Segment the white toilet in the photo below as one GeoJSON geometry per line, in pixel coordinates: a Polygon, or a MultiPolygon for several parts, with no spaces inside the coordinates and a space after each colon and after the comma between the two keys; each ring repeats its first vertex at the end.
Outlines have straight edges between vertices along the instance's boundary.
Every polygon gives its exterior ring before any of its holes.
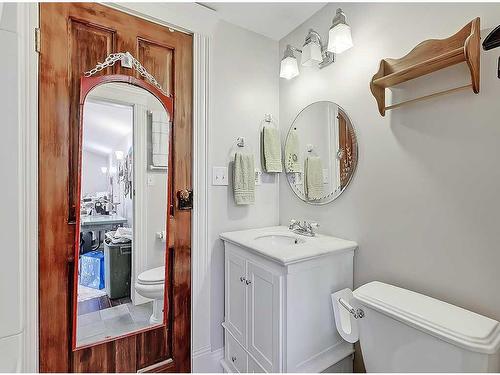
{"type": "Polygon", "coordinates": [[[137,293],[144,297],[153,299],[153,312],[150,318],[150,324],[156,324],[163,323],[164,299],[165,268],[164,266],[163,266],[147,270],[139,274],[135,286],[137,293]]]}
{"type": "Polygon", "coordinates": [[[500,372],[500,327],[499,322],[447,303],[401,288],[375,281],[362,286],[353,292],[348,288],[332,294],[332,300],[337,330],[346,341],[353,343],[359,339],[363,358],[367,372],[500,372]]]}

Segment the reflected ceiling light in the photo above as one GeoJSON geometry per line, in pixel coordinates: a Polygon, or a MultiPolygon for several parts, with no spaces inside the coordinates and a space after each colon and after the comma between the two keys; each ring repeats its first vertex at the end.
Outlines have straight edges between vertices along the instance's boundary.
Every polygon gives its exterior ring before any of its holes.
{"type": "Polygon", "coordinates": [[[301,64],[304,66],[315,66],[323,61],[323,56],[322,52],[321,39],[318,33],[311,29],[306,37],[305,42],[302,49],[301,64]]]}
{"type": "Polygon", "coordinates": [[[335,16],[332,22],[332,25],[329,31],[328,51],[334,53],[338,54],[343,52],[352,47],[353,45],[350,26],[346,23],[346,17],[341,8],[338,8],[335,16]]]}
{"type": "Polygon", "coordinates": [[[294,55],[294,51],[301,52],[301,51],[289,45],[288,44],[285,50],[283,59],[281,60],[280,69],[280,77],[284,78],[288,80],[293,78],[299,75],[297,60],[294,55]]]}
{"type": "Polygon", "coordinates": [[[104,174],[106,174],[108,169],[107,167],[101,167],[101,172],[104,174]]]}
{"type": "Polygon", "coordinates": [[[124,152],[122,151],[115,151],[115,155],[117,160],[122,160],[124,157],[124,152]]]}
{"type": "Polygon", "coordinates": [[[109,170],[109,171],[111,175],[115,175],[117,173],[117,169],[116,166],[111,166],[109,170]]]}

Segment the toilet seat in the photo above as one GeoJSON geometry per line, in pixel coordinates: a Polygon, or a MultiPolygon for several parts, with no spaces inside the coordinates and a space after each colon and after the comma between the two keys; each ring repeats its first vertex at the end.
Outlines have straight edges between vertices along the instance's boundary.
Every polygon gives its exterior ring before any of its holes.
{"type": "Polygon", "coordinates": [[[164,284],[165,278],[165,267],[163,266],[147,270],[143,272],[138,275],[137,282],[138,284],[147,285],[151,285],[164,284]]]}

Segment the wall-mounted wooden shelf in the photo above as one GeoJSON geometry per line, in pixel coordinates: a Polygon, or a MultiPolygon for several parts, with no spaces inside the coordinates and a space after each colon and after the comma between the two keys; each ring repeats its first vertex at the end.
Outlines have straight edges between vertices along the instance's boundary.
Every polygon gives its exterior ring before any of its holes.
{"type": "Polygon", "coordinates": [[[471,87],[475,94],[479,93],[480,73],[480,17],[473,20],[451,37],[444,39],[431,39],[420,43],[401,59],[385,59],[381,60],[378,72],[374,75],[370,84],[371,91],[377,102],[380,114],[384,116],[386,111],[407,104],[437,96],[446,94],[471,87]],[[471,77],[471,84],[454,89],[450,89],[404,102],[386,106],[385,101],[385,89],[393,86],[462,62],[467,62],[471,77]]]}

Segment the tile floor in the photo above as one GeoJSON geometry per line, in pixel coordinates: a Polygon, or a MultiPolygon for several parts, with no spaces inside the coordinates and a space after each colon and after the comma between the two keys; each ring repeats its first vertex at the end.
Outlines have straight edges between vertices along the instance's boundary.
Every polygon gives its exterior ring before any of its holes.
{"type": "Polygon", "coordinates": [[[152,313],[152,301],[148,303],[136,306],[131,303],[117,305],[103,310],[78,315],[77,322],[77,346],[82,346],[119,336],[151,326],[149,319],[152,313]]]}

